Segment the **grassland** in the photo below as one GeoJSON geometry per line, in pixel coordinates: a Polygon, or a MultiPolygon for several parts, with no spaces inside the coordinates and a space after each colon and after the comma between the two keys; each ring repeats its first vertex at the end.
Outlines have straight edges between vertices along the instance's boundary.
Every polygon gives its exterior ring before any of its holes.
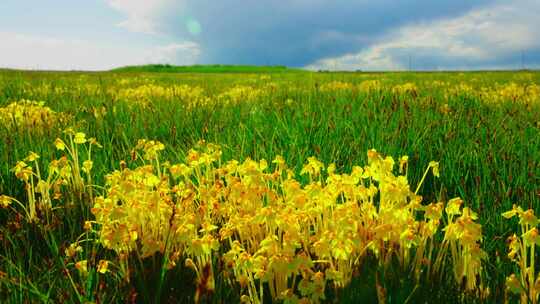
{"type": "MultiPolygon", "coordinates": [[[[163,142],[164,150],[157,148],[160,160],[178,164],[190,157],[190,149],[199,145],[201,140],[219,145],[222,153],[219,162],[267,159],[269,165],[280,154],[301,185],[317,183],[312,177],[300,174],[310,156],[327,165],[334,163],[337,172],[353,172],[355,167],[373,163],[366,152],[372,149],[396,159],[403,155],[408,156],[406,177],[413,190],[421,183],[419,192],[425,205],[461,197],[464,206],[476,211],[483,236],[480,246],[486,253],[479,275],[483,284],[467,291],[465,285],[476,278],[469,277],[461,282],[453,281],[452,264],[432,278],[423,270],[416,276],[412,269],[388,266],[394,261],[382,263],[377,254],[365,254],[365,260],[354,268],[351,281],[343,286],[335,286],[338,279],[325,281],[324,302],[369,302],[386,301],[390,303],[492,302],[528,300],[507,291],[506,277],[524,270],[508,257],[507,237],[519,232],[520,224],[500,216],[515,204],[525,209],[540,210],[540,72],[407,73],[239,73],[214,73],[217,69],[186,71],[182,73],[149,73],[127,68],[128,74],[117,71],[98,73],[55,73],[4,71],[0,73],[0,107],[6,114],[0,128],[0,194],[17,199],[21,204],[10,201],[0,213],[0,301],[4,303],[49,302],[193,302],[198,292],[202,302],[239,302],[246,289],[239,283],[226,277],[222,257],[230,248],[222,248],[207,255],[212,261],[212,291],[205,290],[200,278],[182,255],[174,267],[164,267],[170,260],[165,249],[145,257],[136,251],[124,270],[117,250],[107,247],[100,238],[100,227],[106,225],[98,221],[89,232],[86,221],[95,221],[95,197],[108,195],[107,174],[126,167],[134,170],[142,163],[133,152],[140,138],[163,142]],[[13,168],[23,159],[45,170],[53,160],[69,154],[54,144],[58,137],[69,146],[70,135],[62,131],[70,127],[88,138],[93,137],[103,147],[91,149],[91,174],[79,173],[81,182],[63,180],[57,193],[50,206],[37,208],[35,218],[28,220],[29,187],[13,168]],[[7,105],[24,100],[43,101],[31,115],[25,104],[9,113],[7,105]],[[432,160],[438,162],[439,177],[424,173],[432,160]],[[111,265],[105,274],[100,273],[99,261],[110,261],[111,265]],[[31,150],[40,156],[38,160],[26,158],[31,150]],[[79,240],[86,240],[71,248],[79,240]]],[[[445,238],[442,230],[430,241],[442,245],[445,238]]],[[[532,286],[524,286],[531,302],[535,294],[532,286]]],[[[533,249],[530,264],[540,267],[533,249]]],[[[151,157],[142,162],[159,168],[151,157]]],[[[259,298],[271,303],[269,291],[259,298]]],[[[288,285],[301,297],[291,278],[288,285]]],[[[81,161],[87,154],[81,145],[81,161]]],[[[223,228],[221,220],[215,223],[218,230],[223,228]]],[[[70,173],[78,160],[70,164],[70,173]]],[[[270,287],[261,283],[262,290],[270,287]]],[[[527,231],[537,224],[533,221],[527,231]]],[[[37,194],[37,201],[45,195],[37,194]]]]}
{"type": "Polygon", "coordinates": [[[280,66],[260,66],[238,65],[204,65],[182,66],[178,66],[154,64],[155,65],[131,66],[122,67],[111,70],[114,72],[126,72],[139,73],[143,72],[158,73],[277,73],[300,72],[302,70],[280,66]]]}

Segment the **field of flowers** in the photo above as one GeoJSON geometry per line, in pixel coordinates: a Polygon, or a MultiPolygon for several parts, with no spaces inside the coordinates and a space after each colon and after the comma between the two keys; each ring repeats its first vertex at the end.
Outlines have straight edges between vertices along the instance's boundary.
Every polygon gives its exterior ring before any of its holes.
{"type": "Polygon", "coordinates": [[[331,73],[285,72],[241,74],[145,73],[140,72],[64,73],[0,71],[0,303],[443,303],[538,303],[540,291],[539,221],[535,214],[540,208],[540,72],[400,73],[331,73]]]}

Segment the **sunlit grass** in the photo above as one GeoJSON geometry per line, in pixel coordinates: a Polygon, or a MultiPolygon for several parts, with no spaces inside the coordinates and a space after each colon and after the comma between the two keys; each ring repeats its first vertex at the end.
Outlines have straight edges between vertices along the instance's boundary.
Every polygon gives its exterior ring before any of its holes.
{"type": "MultiPolygon", "coordinates": [[[[507,257],[506,238],[520,231],[519,225],[500,216],[515,204],[526,210],[538,208],[540,200],[540,102],[538,91],[540,73],[436,73],[354,74],[350,73],[230,74],[135,74],[31,73],[3,72],[0,82],[0,180],[1,231],[0,298],[4,302],[124,302],[132,298],[142,302],[193,302],[196,298],[211,302],[292,300],[314,294],[303,294],[300,285],[307,290],[319,290],[327,301],[337,296],[341,302],[376,301],[384,298],[389,302],[453,302],[477,300],[502,301],[516,291],[524,302],[537,296],[535,271],[522,265],[535,265],[532,251],[507,257]],[[178,203],[180,194],[171,194],[180,181],[199,196],[183,213],[187,217],[205,196],[226,207],[231,194],[208,194],[219,176],[227,181],[227,164],[234,160],[249,168],[249,159],[257,161],[258,170],[238,175],[242,182],[274,173],[279,163],[285,164],[302,191],[320,187],[329,192],[331,171],[354,175],[355,168],[373,165],[365,152],[373,149],[396,158],[394,177],[404,174],[413,194],[418,189],[423,206],[437,206],[459,196],[463,201],[457,211],[469,225],[476,212],[483,236],[480,247],[487,255],[477,273],[462,279],[456,244],[451,246],[442,230],[432,236],[434,254],[421,267],[414,262],[423,241],[411,238],[409,258],[404,257],[408,230],[400,226],[403,239],[390,241],[398,249],[386,265],[373,248],[361,253],[361,246],[325,257],[309,248],[322,248],[319,231],[304,224],[299,229],[314,238],[293,253],[318,260],[335,259],[333,268],[321,262],[298,275],[255,279],[256,268],[239,265],[242,251],[254,257],[264,239],[271,245],[270,229],[248,241],[239,232],[223,239],[224,227],[239,214],[253,210],[254,217],[272,203],[269,194],[284,195],[288,183],[273,181],[247,191],[261,200],[247,198],[227,215],[208,213],[208,221],[198,220],[184,238],[161,238],[170,233],[165,224],[168,213],[153,214],[151,198],[139,214],[125,218],[127,224],[146,218],[163,220],[147,233],[148,224],[125,230],[110,225],[111,214],[91,209],[113,195],[135,195],[140,203],[163,190],[178,203]],[[198,172],[190,172],[187,179],[178,175],[194,155],[188,151],[202,140],[219,145],[220,156],[198,172]],[[159,184],[141,184],[126,192],[111,190],[125,179],[138,182],[141,174],[159,184]],[[195,253],[188,243],[199,239],[210,244],[209,250],[195,253]],[[430,161],[438,161],[438,179],[425,171],[430,161]],[[400,155],[407,155],[406,171],[399,173],[400,155]],[[155,151],[143,139],[164,143],[155,151]],[[110,245],[105,234],[127,242],[110,245]],[[144,247],[145,235],[160,235],[144,247]],[[313,171],[319,161],[323,164],[320,176],[313,171]],[[333,278],[329,268],[347,275],[333,278]],[[336,265],[342,256],[350,267],[336,265]],[[268,170],[260,170],[262,159],[267,160],[268,170]],[[446,269],[433,276],[432,267],[446,269]],[[151,151],[146,160],[143,151],[151,151]],[[308,158],[313,167],[305,167],[308,158]]],[[[361,200],[343,197],[337,206],[320,212],[340,223],[352,215],[351,221],[365,222],[365,214],[352,208],[338,209],[361,200]]],[[[304,208],[280,206],[272,210],[282,218],[298,216],[304,208]]],[[[425,210],[410,213],[414,221],[423,222],[425,210]]],[[[441,216],[441,229],[453,221],[441,216]]],[[[231,179],[221,186],[233,192],[231,179]]],[[[362,240],[350,234],[341,241],[362,240]]],[[[268,228],[270,221],[264,220],[257,225],[268,228]]],[[[399,212],[392,208],[387,216],[396,216],[399,212]]],[[[188,219],[178,219],[177,225],[189,223],[188,219]]],[[[275,246],[284,250],[281,237],[275,246]]],[[[378,197],[371,203],[381,209],[378,197]]],[[[520,228],[526,233],[536,225],[520,228]]],[[[533,242],[525,234],[522,242],[533,242]]]]}

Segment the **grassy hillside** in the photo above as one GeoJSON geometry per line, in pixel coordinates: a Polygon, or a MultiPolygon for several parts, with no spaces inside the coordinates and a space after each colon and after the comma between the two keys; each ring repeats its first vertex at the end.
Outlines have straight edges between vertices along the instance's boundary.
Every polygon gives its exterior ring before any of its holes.
{"type": "Polygon", "coordinates": [[[271,73],[294,72],[301,71],[298,69],[293,69],[282,66],[261,66],[239,65],[202,65],[180,66],[157,64],[151,64],[153,65],[130,66],[122,67],[111,70],[113,72],[146,72],[169,73],[271,73]]]}

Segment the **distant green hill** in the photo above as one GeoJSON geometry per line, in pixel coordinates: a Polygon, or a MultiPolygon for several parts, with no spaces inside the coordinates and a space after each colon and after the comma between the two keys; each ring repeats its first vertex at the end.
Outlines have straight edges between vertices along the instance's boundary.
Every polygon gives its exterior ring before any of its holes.
{"type": "Polygon", "coordinates": [[[291,68],[284,66],[262,66],[240,65],[203,65],[181,66],[177,66],[165,64],[153,64],[151,65],[129,66],[113,69],[112,72],[154,72],[177,73],[260,73],[293,72],[303,71],[301,69],[291,68]]]}

